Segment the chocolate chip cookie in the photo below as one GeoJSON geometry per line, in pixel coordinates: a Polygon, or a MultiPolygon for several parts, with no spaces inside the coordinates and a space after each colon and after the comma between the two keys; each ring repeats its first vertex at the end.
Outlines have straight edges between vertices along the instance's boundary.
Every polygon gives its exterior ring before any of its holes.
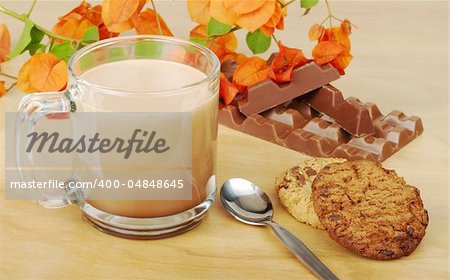
{"type": "Polygon", "coordinates": [[[311,197],[311,186],[316,176],[323,167],[331,163],[342,162],[346,161],[345,159],[331,158],[313,158],[301,162],[296,166],[285,171],[281,176],[276,179],[275,187],[281,203],[286,210],[296,219],[302,222],[310,225],[316,228],[323,229],[323,227],[316,214],[313,207],[311,197]]]}
{"type": "Polygon", "coordinates": [[[427,212],[424,208],[418,189],[409,185],[392,170],[383,169],[379,164],[369,161],[351,161],[342,163],[330,164],[323,168],[312,183],[312,195],[313,205],[320,221],[332,239],[349,249],[363,256],[376,259],[394,259],[411,254],[418,246],[425,234],[425,230],[429,221],[427,212]]]}

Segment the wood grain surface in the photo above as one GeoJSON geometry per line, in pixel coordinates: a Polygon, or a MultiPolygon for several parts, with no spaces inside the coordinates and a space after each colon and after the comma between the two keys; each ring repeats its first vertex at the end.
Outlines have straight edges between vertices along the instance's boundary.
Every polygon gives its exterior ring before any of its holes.
{"type": "MultiPolygon", "coordinates": [[[[410,184],[418,187],[430,216],[430,223],[422,243],[411,256],[391,261],[378,261],[360,257],[348,251],[329,238],[326,233],[295,221],[280,205],[274,190],[275,177],[307,156],[222,127],[219,132],[218,176],[220,185],[227,177],[244,177],[260,185],[270,196],[274,204],[276,221],[285,226],[300,238],[342,279],[449,279],[449,206],[448,176],[449,172],[448,113],[448,2],[400,1],[333,1],[332,6],[336,15],[350,18],[358,27],[352,36],[354,60],[346,75],[333,84],[347,96],[355,96],[364,101],[375,101],[385,114],[395,109],[423,117],[425,133],[385,162],[384,167],[395,169],[410,184]]],[[[43,209],[28,201],[4,200],[4,156],[0,163],[0,279],[314,279],[311,275],[283,245],[269,229],[241,224],[229,216],[217,201],[203,223],[192,231],[176,237],[151,241],[140,241],[117,238],[100,232],[82,219],[79,209],[74,206],[56,210],[43,209]]],[[[322,5],[306,17],[300,17],[296,6],[292,8],[287,19],[286,31],[277,35],[286,45],[301,47],[309,54],[313,45],[307,39],[307,30],[312,23],[320,22],[326,13],[322,5]]],[[[184,1],[158,1],[159,10],[178,37],[186,37],[192,24],[188,18],[184,1]]],[[[76,5],[74,1],[39,1],[32,18],[50,28],[57,18],[76,5]]],[[[0,99],[0,113],[16,110],[18,102],[23,95],[17,90],[0,99]]],[[[17,41],[22,25],[0,14],[0,23],[7,23],[11,30],[13,41],[17,41]]],[[[18,11],[26,11],[30,3],[25,1],[1,1],[2,5],[18,11]]],[[[4,64],[4,70],[14,74],[26,58],[22,57],[4,64]]],[[[4,122],[1,122],[0,153],[4,155],[4,137],[13,137],[4,133],[4,122]]],[[[246,50],[242,38],[246,34],[240,34],[241,40],[240,50],[246,50]]]]}

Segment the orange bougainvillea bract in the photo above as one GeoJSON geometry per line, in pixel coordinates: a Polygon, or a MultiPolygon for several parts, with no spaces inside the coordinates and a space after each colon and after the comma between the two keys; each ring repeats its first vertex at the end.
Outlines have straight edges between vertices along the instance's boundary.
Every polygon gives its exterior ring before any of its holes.
{"type": "Polygon", "coordinates": [[[224,7],[232,12],[239,14],[246,14],[254,11],[259,9],[260,8],[265,4],[266,0],[253,0],[249,1],[235,0],[225,0],[224,3],[224,7]]]}
{"type": "Polygon", "coordinates": [[[190,16],[193,21],[201,25],[207,25],[209,21],[211,16],[210,13],[210,0],[188,0],[187,3],[188,11],[190,16]]]}
{"type": "MultiPolygon", "coordinates": [[[[117,36],[120,34],[116,33],[110,32],[105,25],[101,16],[102,12],[102,6],[98,5],[93,7],[87,2],[83,1],[80,5],[65,15],[59,18],[58,23],[53,27],[52,31],[59,35],[79,40],[83,38],[84,33],[89,27],[96,26],[98,27],[99,34],[100,40],[104,39],[117,36]]],[[[54,42],[58,43],[62,42],[61,40],[57,40],[54,42]]]]}
{"type": "Polygon", "coordinates": [[[274,33],[275,29],[282,30],[284,29],[284,16],[286,16],[286,9],[281,7],[281,3],[285,1],[283,1],[278,2],[277,0],[276,4],[275,11],[272,16],[266,24],[265,24],[259,28],[267,37],[272,36],[273,32],[274,33]]]}
{"type": "Polygon", "coordinates": [[[23,91],[28,93],[39,92],[60,91],[66,87],[68,78],[67,65],[62,59],[58,61],[55,55],[48,53],[40,53],[35,55],[23,65],[19,72],[17,83],[18,87],[23,91]]]}
{"type": "Polygon", "coordinates": [[[237,68],[234,73],[233,77],[233,81],[236,85],[246,87],[253,85],[267,78],[269,69],[267,62],[263,59],[259,57],[254,56],[243,61],[237,68]]]}
{"type": "Polygon", "coordinates": [[[239,26],[253,32],[262,27],[265,34],[273,33],[272,29],[276,28],[283,29],[284,23],[283,16],[285,16],[285,9],[282,9],[280,3],[275,0],[188,0],[188,9],[191,19],[199,24],[206,25],[209,21],[211,17],[224,24],[232,26],[239,26]]]}
{"type": "Polygon", "coordinates": [[[213,39],[207,39],[207,26],[203,25],[199,25],[192,29],[190,33],[190,38],[193,38],[203,40],[207,43],[204,44],[213,51],[217,56],[221,62],[225,61],[229,55],[234,54],[237,47],[237,39],[234,33],[229,33],[225,35],[217,37],[213,39]]]}
{"type": "Polygon", "coordinates": [[[338,69],[341,75],[345,74],[345,70],[349,65],[353,57],[350,52],[351,50],[351,42],[349,36],[351,33],[351,23],[346,19],[340,24],[342,25],[324,29],[317,25],[312,26],[309,32],[310,39],[319,41],[313,52],[314,61],[321,65],[328,63],[331,63],[334,67],[338,69]]]}
{"type": "Polygon", "coordinates": [[[303,51],[299,49],[285,47],[281,42],[278,43],[279,51],[277,55],[272,61],[269,72],[269,77],[276,82],[280,83],[292,81],[293,79],[293,71],[294,69],[303,65],[310,61],[310,60],[305,57],[303,51]]]}
{"type": "Polygon", "coordinates": [[[325,32],[325,28],[321,25],[317,24],[314,24],[310,29],[308,33],[308,38],[309,36],[310,41],[315,41],[320,39],[324,33],[325,32]]]}
{"type": "Polygon", "coordinates": [[[6,56],[10,51],[10,33],[6,25],[4,24],[0,24],[0,63],[5,61],[6,60],[6,56]]]}
{"type": "MultiPolygon", "coordinates": [[[[62,20],[54,26],[53,30],[56,34],[70,38],[79,40],[82,39],[85,32],[92,24],[81,16],[77,14],[72,14],[72,16],[66,18],[66,20],[62,20]]],[[[61,40],[56,40],[57,43],[62,42],[61,40]]]]}
{"type": "Polygon", "coordinates": [[[263,6],[249,13],[241,14],[236,21],[236,24],[252,32],[256,30],[268,22],[272,17],[276,10],[276,0],[266,0],[263,6]]]}
{"type": "Polygon", "coordinates": [[[91,7],[91,5],[85,1],[81,1],[83,2],[78,6],[65,15],[59,18],[61,20],[67,20],[72,17],[73,14],[84,15],[86,15],[89,11],[91,7]]]}
{"type": "Polygon", "coordinates": [[[322,41],[324,42],[319,42],[317,46],[313,49],[313,56],[316,63],[320,65],[323,65],[331,62],[339,56],[344,50],[344,48],[338,44],[334,42],[328,41],[322,41]]]}
{"type": "Polygon", "coordinates": [[[4,81],[0,81],[0,97],[1,97],[6,94],[5,82],[4,81]]]}
{"type": "Polygon", "coordinates": [[[123,32],[132,29],[134,26],[132,20],[132,18],[139,14],[139,13],[147,1],[148,0],[104,0],[102,4],[103,11],[102,12],[102,17],[105,24],[108,29],[113,32],[123,32]]]}
{"type": "Polygon", "coordinates": [[[156,34],[169,36],[173,36],[173,34],[170,30],[168,26],[159,14],[158,14],[152,9],[146,9],[146,10],[135,16],[132,19],[133,24],[138,34],[156,34]],[[159,27],[157,17],[159,20],[159,27]],[[161,27],[161,33],[159,28],[161,27]]]}
{"type": "Polygon", "coordinates": [[[223,73],[221,73],[220,76],[220,92],[219,90],[221,100],[222,100],[225,105],[229,105],[234,99],[239,92],[239,91],[236,86],[227,79],[223,73]]]}

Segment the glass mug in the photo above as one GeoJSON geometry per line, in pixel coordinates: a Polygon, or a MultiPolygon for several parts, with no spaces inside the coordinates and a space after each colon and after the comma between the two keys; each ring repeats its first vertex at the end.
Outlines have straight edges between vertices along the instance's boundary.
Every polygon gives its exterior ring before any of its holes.
{"type": "MultiPolygon", "coordinates": [[[[147,239],[169,236],[189,230],[200,223],[215,199],[216,189],[216,155],[218,120],[218,95],[220,63],[215,55],[208,49],[190,42],[170,37],[145,35],[113,38],[88,45],[74,54],[68,63],[69,81],[66,91],[60,92],[31,94],[24,97],[19,106],[19,119],[16,126],[16,157],[22,179],[33,180],[39,174],[39,170],[28,170],[20,166],[34,166],[33,155],[23,153],[26,148],[26,134],[34,131],[36,124],[45,117],[71,115],[81,112],[91,113],[150,112],[162,114],[156,123],[159,128],[164,129],[173,125],[165,116],[171,113],[182,112],[189,114],[188,133],[181,131],[175,131],[180,143],[189,143],[189,164],[187,180],[192,188],[187,199],[171,199],[170,195],[164,199],[152,199],[148,188],[134,188],[133,192],[147,196],[151,199],[91,199],[85,192],[69,187],[70,182],[88,180],[101,180],[120,171],[107,169],[109,159],[102,155],[71,153],[72,160],[77,161],[83,170],[73,170],[71,178],[66,179],[63,190],[56,192],[39,191],[39,204],[46,208],[57,208],[72,204],[77,204],[89,222],[104,232],[128,238],[147,239]]],[[[94,130],[99,127],[95,121],[80,121],[74,125],[73,134],[77,135],[77,128],[84,127],[85,130],[94,130]]],[[[117,136],[126,138],[123,128],[147,122],[141,119],[138,123],[131,121],[113,128],[117,136]]],[[[155,163],[146,161],[151,157],[141,156],[138,163],[128,160],[138,166],[147,166],[155,163]]],[[[134,182],[134,178],[128,178],[127,184],[140,184],[144,182],[134,182]]],[[[144,171],[137,171],[156,174],[166,171],[144,171]]],[[[122,194],[133,191],[125,187],[122,194]]],[[[113,114],[107,118],[123,118],[113,114]]]]}

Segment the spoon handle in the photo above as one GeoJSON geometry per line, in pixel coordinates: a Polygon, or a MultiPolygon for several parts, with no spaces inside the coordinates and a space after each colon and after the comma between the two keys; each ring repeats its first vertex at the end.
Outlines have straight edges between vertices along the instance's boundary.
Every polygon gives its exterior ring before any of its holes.
{"type": "Polygon", "coordinates": [[[320,279],[334,280],[339,278],[329,270],[308,248],[303,242],[285,228],[279,225],[273,221],[269,221],[264,224],[268,225],[273,229],[276,234],[304,265],[320,279]]]}

